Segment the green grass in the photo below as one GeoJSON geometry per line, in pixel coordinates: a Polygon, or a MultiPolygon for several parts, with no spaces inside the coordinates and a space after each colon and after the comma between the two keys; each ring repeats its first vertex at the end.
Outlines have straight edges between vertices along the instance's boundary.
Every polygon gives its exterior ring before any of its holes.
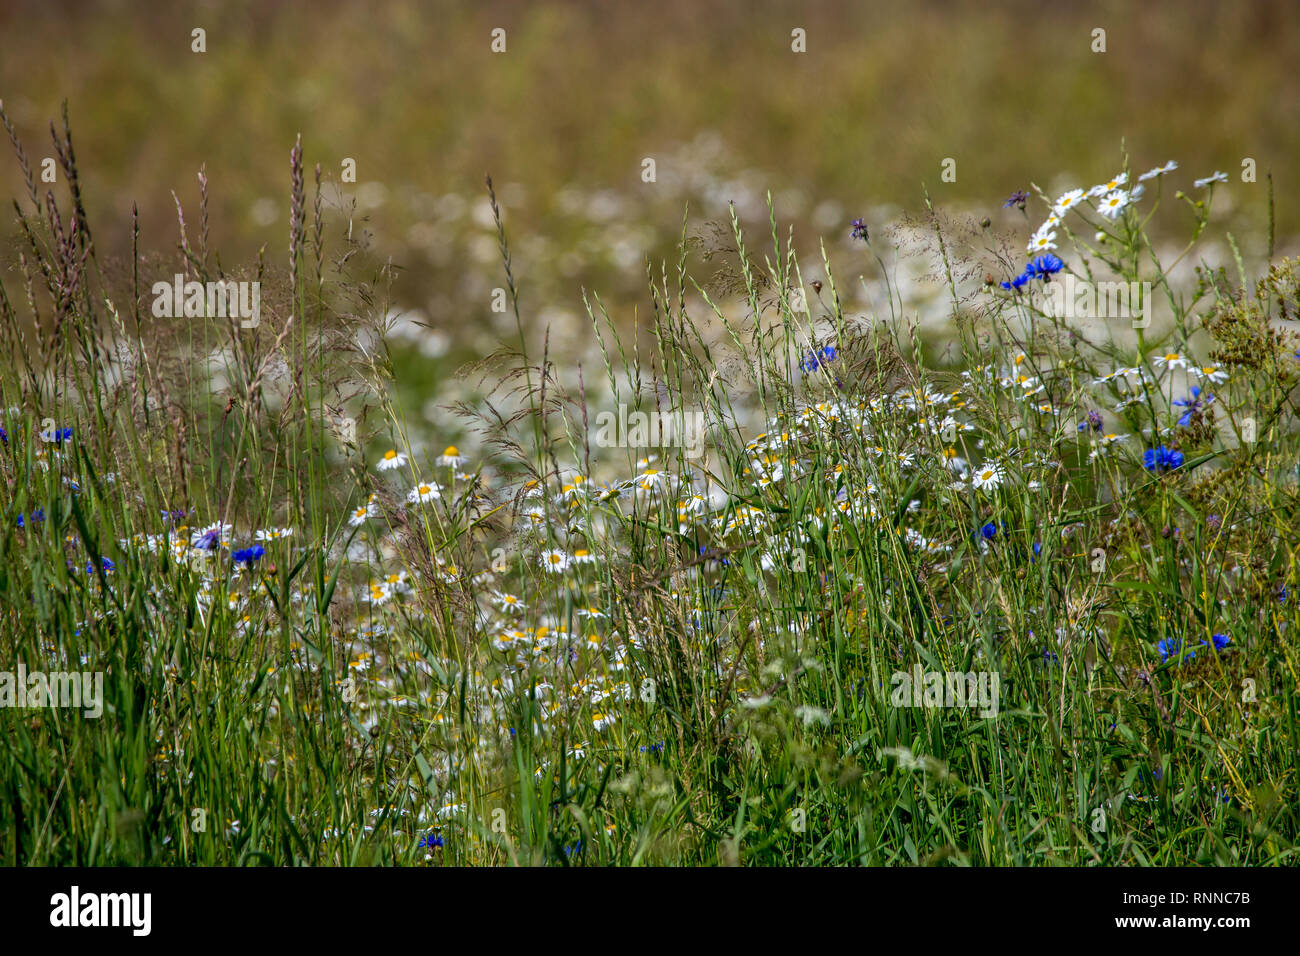
{"type": "MultiPolygon", "coordinates": [[[[842,272],[885,280],[886,296],[868,316],[847,310],[830,259],[801,261],[776,218],[762,254],[733,218],[705,266],[689,257],[654,268],[639,335],[627,336],[593,293],[586,300],[604,368],[572,368],[572,341],[531,349],[530,314],[492,196],[518,339],[483,360],[484,399],[452,410],[480,454],[464,464],[410,441],[383,332],[389,311],[385,277],[351,275],[346,240],[327,252],[320,205],[294,153],[290,255],[237,273],[263,282],[264,320],[255,330],[213,316],[186,323],[154,320],[146,280],[102,268],[75,206],[25,207],[20,281],[3,283],[3,553],[0,557],[0,666],[104,673],[103,717],[62,709],[0,709],[0,860],[12,864],[1096,865],[1291,864],[1296,798],[1296,344],[1280,323],[1296,309],[1295,262],[1192,271],[1194,252],[1162,268],[1144,230],[1154,210],[1195,238],[1210,230],[1213,193],[1153,180],[1143,201],[1113,221],[1071,213],[1058,251],[1076,275],[1152,282],[1162,321],[1132,336],[1126,321],[1088,328],[1042,315],[1040,292],[1014,294],[963,276],[1019,272],[1021,242],[931,219],[934,268],[950,285],[955,363],[912,334],[887,250],[864,245],[842,272]],[[596,445],[594,417],[616,407],[699,412],[707,424],[707,453],[596,445]],[[891,675],[913,670],[998,674],[999,710],[894,706],[891,675]],[[1201,381],[1216,397],[1179,426],[1185,357],[1227,381],[1201,381]],[[1185,457],[1162,474],[1143,468],[1144,427],[1185,457]],[[959,487],[953,456],[1000,471],[995,487],[959,487]],[[233,560],[257,530],[287,528],[250,567],[233,560]],[[1124,439],[1089,458],[1092,408],[1124,439]],[[216,522],[233,527],[204,558],[193,535],[216,522]],[[1131,377],[1094,384],[1118,367],[1140,368],[1149,388],[1134,396],[1131,377]],[[425,504],[407,501],[408,489],[435,480],[442,494],[425,504]],[[392,472],[374,466],[390,446],[411,456],[392,472]],[[827,345],[835,356],[810,372],[799,364],[827,345]],[[49,441],[49,426],[75,429],[71,440],[49,441]]],[[[181,260],[202,281],[222,274],[191,211],[181,260]]]]}

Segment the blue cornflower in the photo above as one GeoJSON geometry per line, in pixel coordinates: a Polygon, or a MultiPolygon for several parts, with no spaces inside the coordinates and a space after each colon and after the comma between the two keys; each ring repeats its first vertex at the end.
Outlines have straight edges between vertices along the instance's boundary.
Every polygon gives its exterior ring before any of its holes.
{"type": "MultiPolygon", "coordinates": [[[[115,563],[110,559],[105,557],[101,559],[102,570],[106,573],[115,570],[115,563]]],[[[95,566],[93,561],[87,563],[86,568],[86,574],[92,574],[95,572],[95,566]]]]}
{"type": "Polygon", "coordinates": [[[1201,641],[1197,649],[1188,650],[1185,654],[1180,654],[1182,647],[1180,639],[1166,639],[1159,642],[1157,646],[1163,663],[1172,657],[1187,661],[1193,660],[1201,647],[1208,648],[1212,646],[1215,651],[1222,651],[1230,645],[1231,639],[1229,635],[1220,633],[1212,634],[1211,642],[1201,641]]]}
{"type": "Polygon", "coordinates": [[[805,372],[810,373],[837,359],[837,350],[832,346],[825,346],[820,349],[809,353],[799,365],[805,372]]]}
{"type": "Polygon", "coordinates": [[[431,833],[422,837],[417,845],[417,849],[425,848],[429,849],[442,848],[444,844],[441,836],[435,833],[431,833]]]}
{"type": "Polygon", "coordinates": [[[994,522],[989,522],[978,529],[978,533],[986,540],[992,540],[996,537],[998,529],[994,522]]]}
{"type": "Polygon", "coordinates": [[[1009,208],[1012,206],[1016,206],[1023,211],[1029,198],[1028,194],[1022,190],[1016,190],[1004,203],[1004,208],[1009,208]]]}
{"type": "Polygon", "coordinates": [[[266,554],[265,547],[259,544],[249,548],[237,550],[232,554],[232,560],[236,563],[243,563],[250,567],[266,554]]]}
{"type": "Polygon", "coordinates": [[[1004,290],[1019,290],[1031,280],[1032,276],[1026,271],[1009,281],[1004,281],[999,284],[1004,290]]]}
{"type": "Polygon", "coordinates": [[[1184,453],[1162,446],[1146,450],[1143,460],[1146,470],[1156,473],[1161,473],[1179,468],[1183,465],[1185,458],[1184,453]]]}
{"type": "Polygon", "coordinates": [[[220,543],[221,535],[219,528],[214,528],[206,531],[194,542],[194,547],[199,550],[212,551],[217,549],[220,543]]]}
{"type": "Polygon", "coordinates": [[[1191,419],[1205,407],[1213,403],[1215,399],[1211,393],[1201,399],[1202,389],[1198,386],[1194,386],[1190,398],[1173,400],[1173,404],[1188,410],[1177,420],[1179,425],[1185,427],[1190,423],[1191,419]]]}
{"type": "Polygon", "coordinates": [[[1020,274],[1011,280],[1001,282],[1000,286],[1007,290],[1019,290],[1032,280],[1037,279],[1046,282],[1050,276],[1064,269],[1064,263],[1060,258],[1049,253],[1032,259],[1020,274]]]}
{"type": "Polygon", "coordinates": [[[1032,280],[1037,278],[1046,283],[1048,277],[1064,269],[1064,262],[1056,256],[1051,254],[1045,254],[1030,261],[1022,272],[1010,281],[1004,281],[999,284],[1005,290],[1019,290],[1032,280]]]}
{"type": "Polygon", "coordinates": [[[868,229],[862,218],[856,218],[851,221],[851,239],[861,239],[865,241],[869,239],[868,229]]]}
{"type": "Polygon", "coordinates": [[[7,445],[8,443],[8,438],[7,431],[0,425],[0,441],[7,445]]]}
{"type": "Polygon", "coordinates": [[[1052,254],[1048,253],[1035,258],[1026,267],[1025,274],[1032,278],[1038,278],[1046,281],[1047,277],[1060,271],[1064,268],[1064,263],[1060,258],[1052,254]]]}

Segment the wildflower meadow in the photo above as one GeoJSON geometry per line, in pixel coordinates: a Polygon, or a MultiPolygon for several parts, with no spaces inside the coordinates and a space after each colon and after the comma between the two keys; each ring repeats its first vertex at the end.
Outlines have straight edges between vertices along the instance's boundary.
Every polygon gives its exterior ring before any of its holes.
{"type": "Polygon", "coordinates": [[[1274,257],[1260,273],[1162,262],[1146,230],[1152,216],[1174,218],[1189,235],[1179,260],[1192,264],[1227,176],[1189,177],[1175,160],[1063,193],[1012,196],[1025,213],[1018,237],[928,214],[960,349],[936,355],[917,330],[865,225],[851,223],[860,268],[875,264],[886,292],[870,315],[845,311],[830,258],[802,259],[774,216],[765,240],[723,224],[743,309],[728,315],[690,271],[686,256],[649,271],[649,313],[629,339],[589,292],[590,335],[604,361],[572,378],[558,341],[531,351],[501,209],[489,180],[508,304],[521,335],[467,372],[486,382],[482,404],[449,409],[447,433],[472,435],[476,451],[412,444],[391,387],[383,278],[358,279],[328,246],[319,182],[296,145],[286,168],[292,214],[286,254],[231,277],[207,245],[204,182],[195,211],[180,204],[176,286],[98,261],[68,129],[57,133],[68,197],[25,196],[20,281],[5,283],[3,650],[31,673],[102,675],[94,720],[64,709],[54,679],[3,683],[6,729],[0,785],[7,860],[43,864],[772,864],[1284,864],[1292,859],[1297,586],[1295,385],[1300,382],[1296,261],[1274,257]],[[212,308],[214,285],[258,282],[260,315],[212,308]],[[160,300],[191,319],[178,334],[154,329],[160,300]],[[1138,291],[1109,316],[1105,282],[1138,291]],[[1067,275],[1089,294],[1053,304],[1067,275]]]}
{"type": "Polygon", "coordinates": [[[393,293],[403,266],[384,253],[332,156],[313,156],[308,135],[274,145],[284,212],[250,258],[223,256],[208,170],[153,197],[175,211],[166,235],[146,233],[129,196],[126,235],[103,235],[86,198],[105,184],[75,147],[76,102],[50,123],[50,142],[29,143],[0,103],[16,194],[0,288],[0,863],[28,867],[1283,867],[1297,863],[1300,696],[1300,258],[1275,223],[1296,192],[1261,166],[1203,167],[1194,157],[1141,154],[1116,136],[1108,165],[1063,182],[1058,168],[947,207],[939,161],[891,218],[849,207],[820,234],[790,223],[769,193],[757,217],[732,202],[679,207],[680,227],[655,239],[673,254],[630,264],[643,292],[632,307],[584,284],[566,291],[579,320],[560,324],[534,291],[508,191],[489,175],[464,202],[493,261],[478,298],[455,305],[477,345],[447,374],[419,370],[440,336],[393,293]]]}

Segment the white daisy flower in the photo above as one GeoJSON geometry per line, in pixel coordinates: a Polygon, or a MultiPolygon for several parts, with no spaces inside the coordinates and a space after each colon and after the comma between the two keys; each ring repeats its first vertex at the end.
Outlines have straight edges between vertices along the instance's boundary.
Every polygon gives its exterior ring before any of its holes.
{"type": "Polygon", "coordinates": [[[583,565],[596,563],[597,557],[586,549],[576,549],[571,556],[572,563],[583,565]]]}
{"type": "Polygon", "coordinates": [[[1132,200],[1131,194],[1124,190],[1114,190],[1106,195],[1099,204],[1098,212],[1105,217],[1112,220],[1118,217],[1125,207],[1129,205],[1132,200]]]}
{"type": "Polygon", "coordinates": [[[1154,168],[1142,174],[1138,178],[1139,182],[1147,181],[1158,177],[1176,170],[1178,166],[1177,162],[1171,160],[1162,166],[1154,168]]]}
{"type": "Polygon", "coordinates": [[[1196,375],[1203,380],[1208,380],[1216,384],[1221,384],[1227,381],[1229,377],[1227,371],[1218,366],[1205,366],[1197,367],[1193,366],[1190,370],[1196,375]]]}
{"type": "Polygon", "coordinates": [[[1186,356],[1180,353],[1172,351],[1161,355],[1153,356],[1152,363],[1156,368],[1165,369],[1186,369],[1188,366],[1188,360],[1186,356]]]}
{"type": "Polygon", "coordinates": [[[500,651],[506,651],[517,645],[526,635],[523,631],[515,630],[511,631],[502,631],[493,637],[491,642],[494,649],[500,651]]]}
{"type": "Polygon", "coordinates": [[[388,471],[398,469],[405,466],[409,459],[407,454],[393,449],[389,449],[375,466],[378,471],[388,471]]]}
{"type": "Polygon", "coordinates": [[[567,570],[570,564],[570,558],[564,551],[554,549],[543,552],[539,557],[539,562],[544,569],[552,573],[561,573],[567,570]]]}
{"type": "Polygon", "coordinates": [[[1070,190],[1063,194],[1057,199],[1052,208],[1053,215],[1058,218],[1063,217],[1067,211],[1077,205],[1084,199],[1086,194],[1084,190],[1080,188],[1070,190]]]}
{"type": "Polygon", "coordinates": [[[1088,196],[1093,198],[1100,197],[1112,192],[1119,190],[1127,181],[1127,173],[1120,173],[1114,178],[1105,183],[1093,186],[1088,192],[1088,196]]]}
{"type": "Polygon", "coordinates": [[[1119,378],[1130,378],[1136,376],[1140,382],[1145,378],[1145,373],[1143,369],[1136,367],[1121,367],[1106,375],[1092,380],[1092,385],[1100,385],[1109,383],[1119,378]]]}
{"type": "Polygon", "coordinates": [[[514,594],[503,592],[494,592],[492,600],[501,610],[506,611],[526,610],[527,606],[514,594]]]}
{"type": "Polygon", "coordinates": [[[560,493],[556,498],[556,502],[575,501],[583,494],[587,479],[585,476],[579,474],[574,476],[570,483],[563,484],[560,493]]]}
{"type": "Polygon", "coordinates": [[[1040,229],[1030,240],[1027,246],[1028,253],[1044,252],[1057,249],[1055,240],[1057,232],[1050,230],[1045,231],[1040,229]]]}
{"type": "MultiPolygon", "coordinates": [[[[386,576],[383,583],[387,586],[391,593],[397,594],[408,593],[412,590],[409,583],[410,576],[409,572],[404,569],[386,576]]],[[[376,582],[371,582],[373,587],[376,582]]]]}
{"type": "Polygon", "coordinates": [[[441,497],[441,489],[436,483],[430,482],[424,482],[416,485],[408,495],[406,500],[410,503],[427,503],[441,497]]]}
{"type": "Polygon", "coordinates": [[[696,493],[688,496],[682,499],[678,502],[678,509],[679,517],[684,517],[688,515],[694,516],[698,516],[703,514],[707,507],[708,502],[707,498],[703,495],[696,493]]]}
{"type": "Polygon", "coordinates": [[[987,463],[974,470],[971,480],[972,487],[982,491],[988,491],[994,489],[1001,483],[1003,475],[1000,469],[994,464],[987,463]]]}
{"type": "Polygon", "coordinates": [[[455,468],[459,467],[468,461],[467,457],[461,455],[457,447],[453,445],[447,447],[442,454],[435,460],[438,466],[455,468]]]}
{"type": "Polygon", "coordinates": [[[642,491],[654,491],[658,490],[661,484],[665,479],[665,474],[657,469],[646,469],[633,480],[633,484],[642,491]]]}
{"type": "Polygon", "coordinates": [[[293,535],[293,528],[274,528],[255,530],[254,537],[256,541],[271,541],[289,537],[293,535]]]}
{"type": "Polygon", "coordinates": [[[1194,187],[1200,189],[1215,183],[1227,183],[1228,179],[1227,175],[1220,171],[1216,171],[1212,176],[1194,181],[1194,187]]]}
{"type": "Polygon", "coordinates": [[[377,495],[371,495],[369,500],[366,505],[360,506],[353,511],[349,517],[348,521],[350,526],[354,527],[358,527],[370,518],[378,516],[379,512],[376,503],[377,495]]]}

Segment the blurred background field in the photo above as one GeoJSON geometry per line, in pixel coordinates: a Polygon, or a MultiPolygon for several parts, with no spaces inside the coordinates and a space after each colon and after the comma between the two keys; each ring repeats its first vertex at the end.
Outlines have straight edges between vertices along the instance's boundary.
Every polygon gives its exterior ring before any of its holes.
{"type": "MultiPolygon", "coordinates": [[[[491,312],[491,289],[504,285],[482,179],[490,171],[503,201],[528,325],[572,347],[587,326],[580,293],[597,289],[620,324],[645,307],[645,260],[673,259],[687,203],[695,226],[725,218],[731,200],[749,230],[766,234],[766,191],[809,264],[823,235],[832,257],[845,257],[845,294],[853,299],[856,271],[875,268],[848,240],[848,221],[863,215],[877,237],[898,215],[921,211],[923,184],[939,206],[984,218],[1023,241],[1027,223],[1000,200],[1034,181],[1050,193],[1112,176],[1126,147],[1137,171],[1176,158],[1182,185],[1222,168],[1234,183],[1216,198],[1217,218],[1258,243],[1267,210],[1266,172],[1274,176],[1280,253],[1300,226],[1293,198],[1300,173],[1300,18],[1293,3],[923,3],[599,2],[351,3],[347,2],[67,3],[11,0],[0,6],[0,96],[35,162],[52,154],[47,126],[66,99],[99,253],[126,255],[132,203],[139,203],[143,249],[174,251],[178,235],[173,190],[195,220],[200,166],[211,182],[210,241],[225,263],[247,262],[265,245],[268,262],[282,262],[288,240],[288,150],[301,132],[308,167],[321,163],[329,203],[357,202],[354,235],[368,235],[372,262],[396,265],[397,339],[410,339],[396,370],[417,409],[455,369],[513,336],[513,317],[491,312]],[[1239,184],[1242,158],[1257,160],[1259,184],[1239,184]],[[344,159],[356,161],[357,183],[339,182],[344,159]],[[806,30],[807,53],[791,52],[793,29],[806,30]],[[191,30],[206,30],[206,53],[192,53],[191,30]],[[943,159],[956,160],[956,182],[940,180],[943,159]],[[1106,30],[1106,53],[1092,53],[1094,28],[1106,30]],[[506,30],[506,52],[490,49],[494,28],[506,30]],[[655,159],[656,182],[641,181],[645,158],[655,159]]],[[[10,157],[0,163],[5,198],[25,194],[19,167],[10,157]]]]}

